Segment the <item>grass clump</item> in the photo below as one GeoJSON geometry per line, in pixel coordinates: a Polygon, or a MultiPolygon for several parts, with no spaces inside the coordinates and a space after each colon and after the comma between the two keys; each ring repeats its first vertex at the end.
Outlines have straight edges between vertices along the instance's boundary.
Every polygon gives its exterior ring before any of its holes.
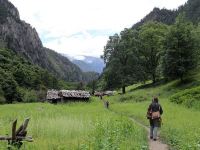
{"type": "Polygon", "coordinates": [[[106,150],[116,150],[120,149],[121,150],[126,149],[143,150],[147,150],[148,148],[146,141],[146,132],[141,128],[135,125],[132,124],[134,123],[125,117],[118,117],[116,116],[109,120],[105,120],[104,122],[100,121],[96,121],[95,125],[93,127],[93,132],[88,136],[90,137],[88,143],[83,144],[82,147],[83,149],[106,150]]]}
{"type": "Polygon", "coordinates": [[[177,104],[181,104],[189,108],[195,108],[199,109],[200,107],[200,87],[194,87],[196,88],[187,89],[182,91],[175,94],[170,97],[170,101],[175,103],[177,104]]]}

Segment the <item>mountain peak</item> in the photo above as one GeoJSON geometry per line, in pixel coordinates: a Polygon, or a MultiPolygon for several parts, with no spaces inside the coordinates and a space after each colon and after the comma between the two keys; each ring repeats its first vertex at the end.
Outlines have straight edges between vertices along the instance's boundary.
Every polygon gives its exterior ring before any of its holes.
{"type": "Polygon", "coordinates": [[[17,9],[12,3],[7,0],[0,0],[0,7],[1,13],[3,10],[4,15],[7,17],[11,16],[14,17],[14,18],[19,20],[20,18],[19,13],[17,9]]]}

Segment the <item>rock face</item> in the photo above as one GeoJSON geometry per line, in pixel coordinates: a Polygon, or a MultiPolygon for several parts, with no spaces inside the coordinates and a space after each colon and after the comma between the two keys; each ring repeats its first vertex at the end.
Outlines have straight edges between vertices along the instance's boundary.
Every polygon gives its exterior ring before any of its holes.
{"type": "Polygon", "coordinates": [[[7,0],[0,0],[0,41],[3,41],[6,48],[8,48],[14,51],[19,55],[20,55],[32,63],[46,69],[57,76],[68,81],[84,81],[88,80],[79,68],[68,60],[68,59],[64,57],[52,50],[43,47],[42,43],[35,28],[31,27],[31,25],[21,20],[20,19],[19,13],[15,6],[7,0]]]}

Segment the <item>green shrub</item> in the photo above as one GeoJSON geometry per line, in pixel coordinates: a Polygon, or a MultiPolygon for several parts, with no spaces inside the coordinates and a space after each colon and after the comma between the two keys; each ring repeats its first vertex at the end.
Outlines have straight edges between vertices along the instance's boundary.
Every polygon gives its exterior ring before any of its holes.
{"type": "Polygon", "coordinates": [[[3,97],[5,96],[0,95],[0,104],[4,104],[6,101],[7,100],[3,97]]]}
{"type": "Polygon", "coordinates": [[[22,96],[22,101],[27,103],[32,102],[37,102],[38,100],[38,98],[35,90],[25,89],[20,88],[19,91],[22,96]]]}
{"type": "Polygon", "coordinates": [[[187,89],[182,91],[178,93],[173,95],[170,97],[170,101],[176,103],[176,104],[180,104],[184,105],[189,108],[200,108],[200,87],[195,87],[197,88],[187,89]]]}

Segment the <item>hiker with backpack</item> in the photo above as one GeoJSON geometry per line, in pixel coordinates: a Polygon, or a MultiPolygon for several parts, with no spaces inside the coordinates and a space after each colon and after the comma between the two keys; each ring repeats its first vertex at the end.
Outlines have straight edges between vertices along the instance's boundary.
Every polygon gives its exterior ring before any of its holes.
{"type": "Polygon", "coordinates": [[[158,98],[156,97],[154,97],[151,104],[149,105],[147,113],[147,119],[149,119],[150,125],[150,139],[153,139],[155,142],[157,139],[157,135],[158,129],[161,125],[161,115],[163,114],[163,110],[161,105],[158,102],[158,98]]]}

